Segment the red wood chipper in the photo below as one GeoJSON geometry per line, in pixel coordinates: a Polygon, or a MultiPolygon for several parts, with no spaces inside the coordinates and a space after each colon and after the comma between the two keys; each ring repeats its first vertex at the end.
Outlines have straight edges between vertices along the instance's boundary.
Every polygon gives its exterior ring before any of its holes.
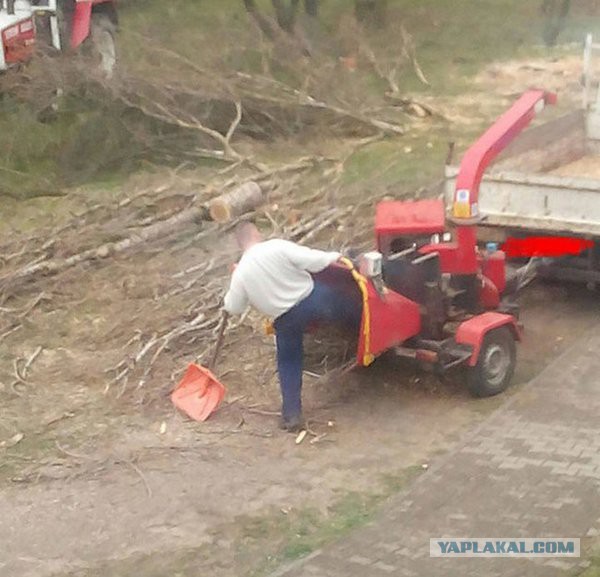
{"type": "Polygon", "coordinates": [[[475,396],[489,396],[502,392],[511,381],[516,361],[516,342],[522,338],[518,321],[518,307],[513,299],[520,275],[508,273],[504,253],[492,246],[480,250],[477,243],[477,226],[485,217],[478,209],[479,186],[486,167],[530,122],[536,113],[555,100],[555,95],[541,90],[531,90],[522,95],[467,151],[460,166],[452,205],[447,210],[442,199],[410,201],[384,201],[377,205],[375,224],[377,250],[359,256],[345,266],[330,267],[318,275],[323,282],[334,283],[337,289],[354,298],[363,309],[357,354],[357,365],[367,366],[382,352],[391,349],[402,355],[433,364],[437,371],[442,372],[459,365],[467,366],[469,388],[475,396]]]}

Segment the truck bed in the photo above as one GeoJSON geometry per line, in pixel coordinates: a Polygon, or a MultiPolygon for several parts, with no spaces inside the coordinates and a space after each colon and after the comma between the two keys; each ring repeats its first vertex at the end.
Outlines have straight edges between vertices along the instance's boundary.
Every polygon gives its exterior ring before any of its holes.
{"type": "MultiPolygon", "coordinates": [[[[600,238],[600,141],[587,137],[587,126],[589,122],[583,111],[577,111],[528,130],[508,148],[488,170],[481,183],[479,199],[479,211],[485,218],[481,226],[498,228],[508,234],[520,229],[529,232],[569,234],[595,238],[600,238]]],[[[445,188],[447,205],[451,207],[458,167],[447,165],[445,188]]]]}
{"type": "Polygon", "coordinates": [[[600,179],[600,155],[590,154],[591,155],[586,155],[574,161],[559,167],[549,172],[549,174],[560,176],[585,178],[600,179]]]}

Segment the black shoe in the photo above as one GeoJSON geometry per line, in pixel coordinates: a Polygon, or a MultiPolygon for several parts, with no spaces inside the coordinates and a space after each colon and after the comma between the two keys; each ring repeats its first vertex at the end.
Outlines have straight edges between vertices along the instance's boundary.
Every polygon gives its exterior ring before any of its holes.
{"type": "Polygon", "coordinates": [[[279,424],[280,429],[287,431],[291,433],[297,433],[305,428],[305,422],[301,414],[293,417],[282,417],[279,424]]]}

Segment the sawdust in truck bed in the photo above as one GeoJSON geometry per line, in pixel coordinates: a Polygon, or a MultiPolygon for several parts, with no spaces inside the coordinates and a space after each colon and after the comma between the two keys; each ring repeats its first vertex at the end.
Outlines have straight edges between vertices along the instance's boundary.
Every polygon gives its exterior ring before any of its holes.
{"type": "Polygon", "coordinates": [[[549,172],[549,174],[560,176],[585,177],[600,178],[600,155],[586,155],[573,162],[559,167],[549,172]]]}

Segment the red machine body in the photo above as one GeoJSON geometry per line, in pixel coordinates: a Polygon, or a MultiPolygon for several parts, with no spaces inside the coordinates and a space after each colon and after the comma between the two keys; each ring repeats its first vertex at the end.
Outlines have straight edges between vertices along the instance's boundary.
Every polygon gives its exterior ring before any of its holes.
{"type": "Polygon", "coordinates": [[[478,199],[480,182],[487,166],[530,122],[535,114],[547,104],[555,102],[555,96],[542,90],[531,90],[522,95],[466,153],[462,159],[449,218],[443,200],[385,201],[377,206],[375,224],[377,246],[382,258],[382,271],[368,277],[338,266],[338,279],[345,276],[346,289],[351,290],[353,277],[362,294],[363,317],[357,353],[358,364],[367,365],[380,353],[391,348],[418,359],[433,362],[442,370],[460,364],[466,364],[470,370],[470,388],[476,395],[485,396],[503,391],[512,376],[515,360],[515,341],[521,340],[521,330],[516,317],[516,305],[507,298],[508,285],[504,252],[496,250],[479,250],[477,244],[477,225],[483,217],[479,212],[478,199]]]}
{"type": "Polygon", "coordinates": [[[51,46],[60,52],[68,48],[78,49],[88,38],[93,49],[97,51],[103,60],[102,67],[108,77],[114,65],[115,55],[114,37],[118,24],[118,17],[116,9],[116,0],[20,0],[16,2],[0,1],[0,71],[28,61],[32,56],[36,43],[40,42],[51,46]]]}
{"type": "Polygon", "coordinates": [[[4,59],[5,65],[11,65],[30,58],[34,50],[35,34],[35,30],[34,23],[32,18],[28,18],[0,31],[0,40],[4,50],[4,59]]]}
{"type": "Polygon", "coordinates": [[[429,239],[433,234],[442,233],[445,229],[445,209],[443,201],[436,199],[430,199],[411,202],[383,201],[376,206],[375,229],[378,250],[384,254],[390,252],[392,243],[400,239],[406,244],[410,244],[414,239],[425,238],[429,239]]]}
{"type": "Polygon", "coordinates": [[[335,264],[314,275],[318,281],[335,286],[337,292],[345,298],[353,300],[357,308],[363,308],[357,348],[357,365],[368,366],[378,355],[396,345],[403,343],[421,332],[421,314],[419,304],[392,290],[386,288],[381,294],[374,283],[360,274],[348,262],[348,265],[335,264]]]}
{"type": "Polygon", "coordinates": [[[367,283],[367,294],[369,314],[369,319],[363,315],[357,353],[357,357],[362,365],[369,365],[372,359],[393,346],[403,343],[421,332],[421,316],[419,304],[392,290],[388,290],[381,296],[372,283],[367,283]]]}
{"type": "Polygon", "coordinates": [[[513,316],[494,312],[485,312],[461,323],[458,328],[455,335],[455,341],[460,344],[464,344],[472,347],[472,353],[466,363],[470,366],[476,365],[484,338],[487,333],[492,330],[504,326],[509,327],[516,341],[521,339],[522,331],[513,316]]]}

